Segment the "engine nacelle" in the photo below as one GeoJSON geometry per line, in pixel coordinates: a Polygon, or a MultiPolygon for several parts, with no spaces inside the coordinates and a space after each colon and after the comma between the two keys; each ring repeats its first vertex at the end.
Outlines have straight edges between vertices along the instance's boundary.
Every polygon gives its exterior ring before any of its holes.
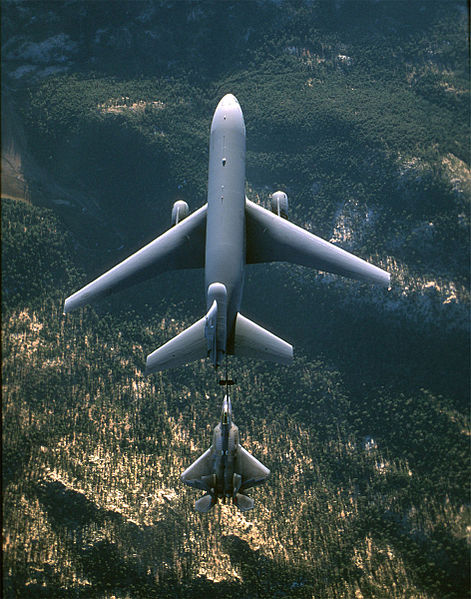
{"type": "Polygon", "coordinates": [[[279,216],[283,218],[288,219],[288,198],[287,194],[281,191],[276,191],[278,192],[273,193],[271,197],[271,211],[279,216]]]}
{"type": "Polygon", "coordinates": [[[189,215],[189,207],[186,202],[182,200],[178,200],[173,205],[171,218],[172,226],[176,225],[189,215]]]}

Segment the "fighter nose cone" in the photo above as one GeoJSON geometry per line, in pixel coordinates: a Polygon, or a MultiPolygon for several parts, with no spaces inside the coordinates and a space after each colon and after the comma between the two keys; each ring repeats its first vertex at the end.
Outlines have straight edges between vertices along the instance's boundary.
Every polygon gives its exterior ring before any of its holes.
{"type": "Polygon", "coordinates": [[[231,409],[231,404],[230,397],[227,395],[225,395],[223,402],[223,409],[224,411],[229,412],[231,409]]]}
{"type": "Polygon", "coordinates": [[[228,423],[228,419],[231,418],[231,405],[230,396],[226,395],[223,402],[222,409],[222,421],[225,425],[226,424],[228,423]]]}

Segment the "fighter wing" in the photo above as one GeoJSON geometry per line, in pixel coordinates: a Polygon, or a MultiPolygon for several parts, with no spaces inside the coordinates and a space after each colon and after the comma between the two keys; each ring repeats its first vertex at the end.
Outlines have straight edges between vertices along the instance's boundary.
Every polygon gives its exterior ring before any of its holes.
{"type": "Polygon", "coordinates": [[[197,460],[182,473],[181,480],[186,484],[193,487],[204,490],[209,490],[210,486],[210,480],[213,473],[213,463],[211,451],[211,447],[205,453],[200,456],[197,460]]]}
{"type": "Polygon", "coordinates": [[[263,262],[284,261],[302,265],[360,280],[377,283],[389,286],[390,275],[381,269],[306,231],[246,199],[246,263],[250,264],[263,262]]]}
{"type": "Polygon", "coordinates": [[[242,476],[242,482],[240,490],[243,490],[256,485],[261,484],[270,476],[270,470],[267,468],[239,444],[236,456],[236,463],[234,469],[234,471],[242,476]]]}
{"type": "Polygon", "coordinates": [[[64,307],[64,314],[120,290],[147,279],[157,274],[168,270],[204,267],[205,249],[206,215],[207,205],[205,205],[147,245],[89,284],[66,299],[64,307]]]}

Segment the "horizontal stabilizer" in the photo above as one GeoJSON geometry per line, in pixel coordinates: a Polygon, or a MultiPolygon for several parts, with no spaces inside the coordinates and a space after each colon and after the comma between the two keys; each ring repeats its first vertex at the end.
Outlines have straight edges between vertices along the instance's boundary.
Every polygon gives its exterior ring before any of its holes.
{"type": "Polygon", "coordinates": [[[276,362],[282,364],[289,364],[293,358],[293,346],[238,313],[236,317],[233,351],[227,352],[239,356],[276,362]]]}
{"type": "Polygon", "coordinates": [[[121,290],[168,270],[198,268],[204,267],[206,223],[206,213],[207,205],[205,205],[147,245],[66,299],[64,307],[64,314],[107,296],[116,291],[121,290]]]}
{"type": "Polygon", "coordinates": [[[315,268],[319,270],[341,275],[360,280],[389,286],[390,276],[387,272],[314,235],[307,231],[255,204],[247,199],[246,204],[246,263],[250,264],[266,262],[283,261],[315,268]]]}
{"type": "Polygon", "coordinates": [[[200,513],[208,513],[215,503],[214,499],[211,495],[207,494],[202,497],[195,502],[195,510],[199,512],[200,513]]]}
{"type": "Polygon", "coordinates": [[[254,505],[254,500],[246,495],[239,493],[238,493],[234,499],[234,503],[238,508],[240,511],[244,512],[253,509],[254,505]]]}
{"type": "Polygon", "coordinates": [[[207,357],[207,342],[204,334],[206,323],[206,316],[198,321],[149,355],[147,356],[146,365],[146,375],[159,371],[183,365],[193,361],[207,357]]]}

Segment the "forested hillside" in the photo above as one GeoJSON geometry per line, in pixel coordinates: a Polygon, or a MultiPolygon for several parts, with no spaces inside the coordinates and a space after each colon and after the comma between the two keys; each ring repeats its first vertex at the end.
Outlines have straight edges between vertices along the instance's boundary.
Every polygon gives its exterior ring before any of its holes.
{"type": "Polygon", "coordinates": [[[466,2],[312,1],[16,2],[2,3],[2,345],[3,367],[3,589],[5,597],[171,597],[462,598],[469,594],[470,491],[469,448],[469,225],[471,193],[466,2]],[[222,398],[215,371],[205,361],[144,378],[145,356],[205,313],[203,272],[171,272],[64,318],[63,299],[168,228],[173,201],[184,198],[194,210],[206,201],[209,128],[214,109],[225,92],[238,96],[247,126],[247,196],[267,207],[270,193],[281,188],[290,196],[290,220],[391,272],[390,291],[285,264],[247,267],[242,312],[295,346],[295,363],[288,367],[232,358],[229,374],[238,381],[231,399],[243,446],[273,471],[268,483],[252,492],[256,509],[241,515],[233,505],[219,505],[207,516],[193,512],[199,494],[181,485],[180,473],[210,445],[222,398]]]}

